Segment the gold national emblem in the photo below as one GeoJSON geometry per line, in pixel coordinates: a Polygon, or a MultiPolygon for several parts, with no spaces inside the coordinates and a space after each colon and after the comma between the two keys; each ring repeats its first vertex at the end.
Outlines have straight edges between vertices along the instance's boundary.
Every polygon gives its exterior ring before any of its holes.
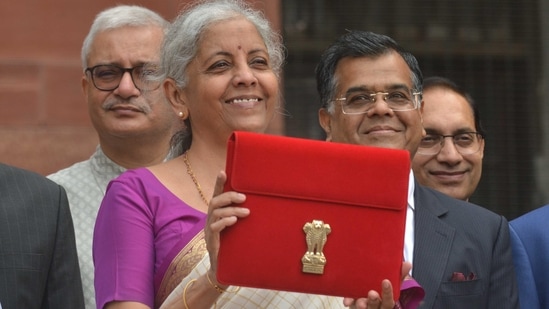
{"type": "Polygon", "coordinates": [[[324,267],[326,263],[326,257],[324,256],[323,249],[327,240],[327,236],[331,231],[330,225],[325,223],[321,220],[313,220],[312,222],[308,222],[302,227],[306,235],[307,251],[301,259],[303,266],[302,271],[305,273],[320,274],[324,274],[324,267]]]}

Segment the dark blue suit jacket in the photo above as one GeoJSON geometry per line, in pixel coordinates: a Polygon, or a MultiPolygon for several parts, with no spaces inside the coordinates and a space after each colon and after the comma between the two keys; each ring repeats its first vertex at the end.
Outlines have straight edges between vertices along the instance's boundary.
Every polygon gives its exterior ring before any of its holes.
{"type": "Polygon", "coordinates": [[[528,213],[510,222],[511,241],[519,291],[519,299],[522,308],[528,309],[549,308],[549,204],[528,213]]]}
{"type": "Polygon", "coordinates": [[[422,285],[426,293],[424,301],[420,308],[494,308],[518,308],[518,294],[510,244],[508,223],[505,218],[479,206],[449,197],[437,191],[415,184],[415,227],[414,254],[412,276],[422,285]],[[475,279],[464,281],[452,281],[452,275],[455,271],[467,275],[474,274],[475,279]]]}
{"type": "Polygon", "coordinates": [[[83,295],[72,221],[67,198],[63,188],[42,176],[28,171],[0,164],[0,303],[3,309],[19,308],[30,309],[47,309],[84,308],[83,295]]]}

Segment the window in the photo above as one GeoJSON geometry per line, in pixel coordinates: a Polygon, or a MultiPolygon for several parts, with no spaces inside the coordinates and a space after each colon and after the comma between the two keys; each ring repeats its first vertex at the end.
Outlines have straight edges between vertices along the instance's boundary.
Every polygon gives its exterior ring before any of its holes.
{"type": "Polygon", "coordinates": [[[319,0],[282,0],[283,36],[289,52],[284,76],[286,108],[292,116],[286,118],[286,135],[322,139],[323,135],[317,119],[317,111],[320,106],[315,84],[314,69],[322,51],[338,36],[348,29],[358,29],[388,34],[417,57],[425,77],[436,75],[450,78],[469,92],[478,104],[483,124],[487,132],[483,174],[479,187],[471,200],[511,219],[548,202],[543,190],[536,191],[536,187],[544,187],[536,183],[541,171],[536,173],[535,163],[545,138],[539,121],[544,99],[540,90],[542,77],[541,58],[540,2],[529,0],[518,2],[510,0],[398,0],[376,1],[348,0],[339,1],[319,0]]]}

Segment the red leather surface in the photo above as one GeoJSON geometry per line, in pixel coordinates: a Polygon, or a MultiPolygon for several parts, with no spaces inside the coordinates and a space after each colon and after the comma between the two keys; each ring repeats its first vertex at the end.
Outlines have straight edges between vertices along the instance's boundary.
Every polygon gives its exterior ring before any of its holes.
{"type": "Polygon", "coordinates": [[[246,194],[247,200],[241,205],[251,210],[250,215],[223,231],[218,258],[218,280],[225,284],[328,295],[354,297],[365,297],[369,290],[374,289],[379,291],[382,279],[391,279],[397,300],[399,291],[410,166],[410,157],[408,151],[345,144],[245,132],[235,132],[229,141],[226,171],[228,178],[225,188],[246,194]],[[307,250],[303,225],[314,220],[321,220],[330,226],[331,230],[323,250],[326,262],[323,274],[303,273],[301,260],[307,250]]]}

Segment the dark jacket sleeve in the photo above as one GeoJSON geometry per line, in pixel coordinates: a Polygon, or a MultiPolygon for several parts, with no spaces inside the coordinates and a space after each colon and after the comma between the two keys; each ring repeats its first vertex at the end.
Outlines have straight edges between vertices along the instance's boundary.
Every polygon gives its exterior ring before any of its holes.
{"type": "Polygon", "coordinates": [[[72,220],[66,194],[63,188],[42,176],[32,172],[0,164],[0,303],[4,309],[17,308],[33,309],[74,308],[79,309],[84,307],[83,295],[72,220]]]}
{"type": "Polygon", "coordinates": [[[490,288],[488,300],[489,300],[489,304],[488,308],[519,308],[518,299],[518,288],[516,284],[516,276],[514,268],[510,239],[509,226],[507,220],[503,217],[501,217],[498,236],[494,244],[491,267],[490,288]]]}
{"type": "Polygon", "coordinates": [[[77,254],[73,224],[67,197],[65,191],[62,187],[58,186],[58,205],[57,228],[55,243],[55,249],[53,252],[47,286],[47,301],[49,304],[48,308],[84,308],[84,300],[77,254]]]}

